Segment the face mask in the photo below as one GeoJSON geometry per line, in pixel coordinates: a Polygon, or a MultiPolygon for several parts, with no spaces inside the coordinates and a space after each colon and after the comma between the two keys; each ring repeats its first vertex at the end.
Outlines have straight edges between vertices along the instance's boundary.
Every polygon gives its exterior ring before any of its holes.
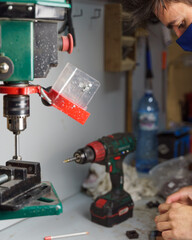
{"type": "Polygon", "coordinates": [[[192,53],[192,23],[181,36],[176,40],[177,44],[179,44],[181,48],[182,48],[186,51],[191,51],[192,53]]]}

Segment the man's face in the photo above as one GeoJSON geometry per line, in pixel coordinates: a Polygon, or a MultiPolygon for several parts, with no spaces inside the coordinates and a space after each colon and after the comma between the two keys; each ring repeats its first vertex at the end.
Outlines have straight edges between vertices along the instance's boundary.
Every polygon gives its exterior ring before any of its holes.
{"type": "Polygon", "coordinates": [[[173,29],[178,37],[179,37],[184,33],[187,28],[192,22],[192,4],[191,6],[180,2],[179,3],[171,2],[170,4],[166,4],[166,9],[163,9],[163,7],[160,8],[159,12],[155,11],[155,13],[159,19],[163,24],[169,28],[173,29]]]}

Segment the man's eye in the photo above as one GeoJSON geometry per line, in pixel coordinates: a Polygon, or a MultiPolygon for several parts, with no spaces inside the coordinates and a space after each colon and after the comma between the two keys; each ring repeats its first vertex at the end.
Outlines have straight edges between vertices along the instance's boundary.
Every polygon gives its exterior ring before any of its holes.
{"type": "Polygon", "coordinates": [[[185,21],[183,21],[178,25],[178,29],[181,29],[186,27],[185,21]]]}

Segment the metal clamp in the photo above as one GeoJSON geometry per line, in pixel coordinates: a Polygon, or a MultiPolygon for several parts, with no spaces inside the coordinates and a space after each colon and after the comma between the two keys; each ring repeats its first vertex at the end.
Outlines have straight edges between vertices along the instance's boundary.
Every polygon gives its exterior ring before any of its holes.
{"type": "Polygon", "coordinates": [[[47,95],[43,89],[42,87],[41,90],[41,97],[42,97],[51,105],[52,105],[52,101],[47,95]]]}

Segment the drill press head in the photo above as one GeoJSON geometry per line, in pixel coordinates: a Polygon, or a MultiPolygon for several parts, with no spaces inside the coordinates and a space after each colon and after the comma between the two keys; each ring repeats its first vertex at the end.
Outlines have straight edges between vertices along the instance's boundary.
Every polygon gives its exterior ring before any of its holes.
{"type": "Polygon", "coordinates": [[[58,50],[72,52],[72,39],[70,38],[67,44],[68,47],[64,49],[64,44],[63,37],[58,38],[57,23],[61,21],[67,22],[66,16],[71,7],[68,1],[64,0],[58,0],[54,1],[50,0],[42,0],[38,1],[34,0],[18,0],[8,1],[0,0],[0,79],[3,83],[0,87],[0,93],[5,93],[3,99],[4,111],[4,115],[7,119],[7,128],[17,136],[21,133],[20,132],[26,129],[27,123],[26,119],[30,114],[30,99],[28,94],[15,93],[10,91],[10,89],[15,87],[22,88],[29,86],[31,81],[35,78],[45,78],[47,75],[51,67],[57,66],[58,62],[58,50]],[[7,86],[9,91],[2,90],[2,86],[7,86]]]}

